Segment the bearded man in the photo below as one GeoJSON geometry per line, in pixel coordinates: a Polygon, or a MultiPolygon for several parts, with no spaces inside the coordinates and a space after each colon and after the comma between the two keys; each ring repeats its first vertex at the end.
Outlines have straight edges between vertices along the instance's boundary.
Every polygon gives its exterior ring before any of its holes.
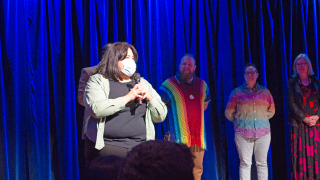
{"type": "Polygon", "coordinates": [[[162,100],[168,107],[168,115],[166,123],[166,135],[165,139],[179,143],[183,143],[190,147],[191,151],[195,157],[194,162],[193,174],[195,180],[200,180],[203,170],[203,163],[204,151],[206,148],[205,125],[204,120],[204,112],[207,108],[210,98],[209,91],[206,82],[195,76],[196,64],[195,60],[191,54],[187,54],[182,57],[179,67],[179,72],[174,76],[169,78],[163,82],[160,88],[160,93],[162,100]]]}

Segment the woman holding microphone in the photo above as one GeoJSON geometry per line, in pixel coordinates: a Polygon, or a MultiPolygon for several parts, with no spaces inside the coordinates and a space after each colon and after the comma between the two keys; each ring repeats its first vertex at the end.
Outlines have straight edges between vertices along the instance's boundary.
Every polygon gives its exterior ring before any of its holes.
{"type": "Polygon", "coordinates": [[[166,106],[161,100],[159,95],[145,79],[141,78],[140,83],[136,84],[132,77],[136,71],[136,63],[138,59],[138,54],[134,47],[124,42],[112,44],[104,55],[100,63],[96,74],[90,77],[85,90],[84,99],[85,107],[88,111],[90,115],[86,122],[86,126],[85,133],[86,137],[85,149],[86,163],[88,163],[94,158],[98,156],[107,156],[114,155],[123,157],[135,146],[146,141],[155,139],[155,132],[153,123],[161,122],[165,119],[167,112],[166,106]],[[139,105],[136,101],[137,98],[142,98],[142,104],[139,105]]]}

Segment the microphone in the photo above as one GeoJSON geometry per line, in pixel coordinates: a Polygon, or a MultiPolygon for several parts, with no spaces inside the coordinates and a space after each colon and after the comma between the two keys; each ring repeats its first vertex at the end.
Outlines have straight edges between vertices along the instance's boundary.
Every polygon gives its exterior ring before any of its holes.
{"type": "MultiPolygon", "coordinates": [[[[139,73],[135,73],[134,76],[134,78],[135,84],[139,84],[140,82],[140,78],[141,80],[140,75],[139,73]]],[[[140,97],[137,98],[138,104],[139,105],[143,104],[142,103],[142,98],[140,97]]]]}

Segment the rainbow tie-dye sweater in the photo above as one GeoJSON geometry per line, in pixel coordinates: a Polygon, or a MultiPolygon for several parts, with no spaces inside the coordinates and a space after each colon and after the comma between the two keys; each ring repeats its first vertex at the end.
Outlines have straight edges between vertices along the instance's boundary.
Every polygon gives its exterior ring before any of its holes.
{"type": "Polygon", "coordinates": [[[179,83],[175,77],[171,77],[164,82],[163,83],[160,88],[162,90],[169,96],[171,104],[171,109],[169,109],[167,117],[168,130],[170,134],[170,138],[171,140],[179,143],[183,143],[190,147],[191,146],[196,145],[202,148],[202,149],[206,149],[205,129],[204,116],[204,103],[206,96],[207,86],[205,82],[199,78],[195,77],[196,78],[193,84],[189,86],[183,83],[179,83]]]}
{"type": "Polygon", "coordinates": [[[234,123],[234,129],[236,133],[248,138],[259,138],[269,133],[270,133],[270,126],[269,119],[272,118],[275,113],[275,107],[273,98],[271,94],[268,89],[264,87],[257,84],[252,93],[245,82],[243,85],[235,89],[231,94],[225,111],[225,115],[230,121],[234,123]]]}

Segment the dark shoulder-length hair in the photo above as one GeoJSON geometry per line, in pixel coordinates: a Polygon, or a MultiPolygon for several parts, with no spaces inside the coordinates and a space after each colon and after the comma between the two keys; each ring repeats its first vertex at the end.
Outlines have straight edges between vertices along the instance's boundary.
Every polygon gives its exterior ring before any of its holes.
{"type": "MultiPolygon", "coordinates": [[[[125,42],[116,42],[118,43],[113,43],[107,50],[104,54],[99,65],[97,69],[97,73],[102,75],[107,79],[117,82],[122,81],[121,72],[118,66],[118,62],[126,58],[129,47],[134,55],[134,59],[137,64],[138,56],[138,54],[135,48],[131,45],[125,42]]],[[[133,77],[132,75],[131,80],[133,77]]]]}

